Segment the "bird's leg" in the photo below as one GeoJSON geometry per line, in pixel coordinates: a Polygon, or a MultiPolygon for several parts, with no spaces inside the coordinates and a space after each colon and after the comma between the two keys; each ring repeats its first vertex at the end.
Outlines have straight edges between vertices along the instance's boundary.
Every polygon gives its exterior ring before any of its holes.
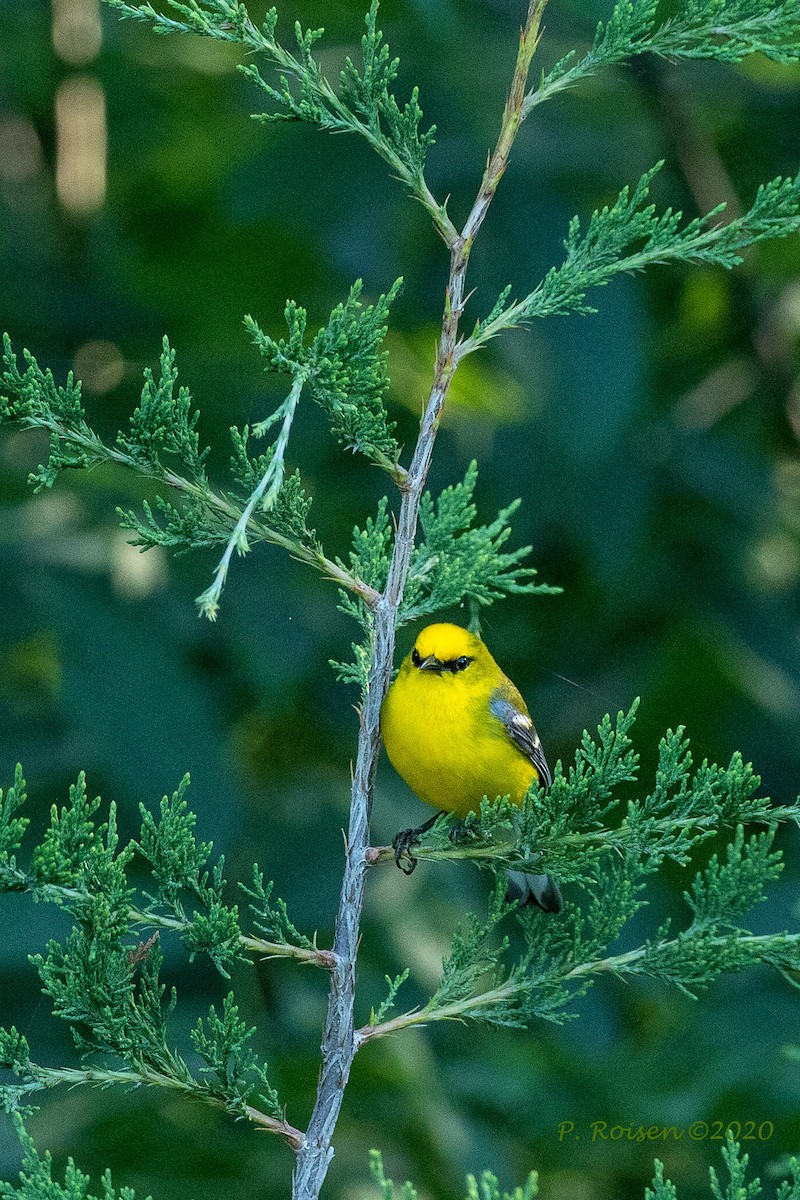
{"type": "Polygon", "coordinates": [[[411,847],[417,845],[421,836],[431,828],[442,812],[438,812],[419,827],[406,829],[398,832],[392,840],[396,865],[407,875],[412,874],[417,864],[417,860],[411,852],[411,847]],[[406,868],[401,861],[405,854],[409,864],[406,868]]]}

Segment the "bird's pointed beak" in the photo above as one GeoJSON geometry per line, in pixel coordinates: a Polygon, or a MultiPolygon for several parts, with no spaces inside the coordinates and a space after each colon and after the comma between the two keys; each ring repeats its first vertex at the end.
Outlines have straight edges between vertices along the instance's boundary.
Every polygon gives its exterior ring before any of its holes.
{"type": "Polygon", "coordinates": [[[418,669],[421,671],[426,671],[434,673],[441,673],[443,668],[443,663],[436,656],[431,655],[422,660],[418,669]]]}

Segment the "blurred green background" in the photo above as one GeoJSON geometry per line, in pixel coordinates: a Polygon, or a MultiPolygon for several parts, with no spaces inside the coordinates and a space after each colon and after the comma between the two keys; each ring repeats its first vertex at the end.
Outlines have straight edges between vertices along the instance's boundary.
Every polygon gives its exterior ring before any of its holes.
{"type": "MultiPolygon", "coordinates": [[[[800,237],[757,248],[739,271],[659,269],[595,293],[596,317],[556,319],[506,337],[463,366],[444,422],[430,482],[438,491],[479,457],[481,517],[522,495],[515,535],[562,597],[512,600],[486,613],[484,636],[528,699],[551,762],[572,756],[582,730],[642,695],[636,734],[647,782],[664,728],[686,722],[698,757],[752,759],[776,801],[793,802],[800,777],[800,454],[800,237]]],[[[234,72],[235,52],[197,39],[162,39],[99,11],[94,0],[2,0],[0,52],[0,325],[61,378],[72,367],[83,379],[92,423],[109,435],[125,422],[166,332],[196,400],[217,473],[228,459],[227,426],[261,419],[275,395],[241,326],[245,311],[276,334],[287,295],[306,305],[314,328],[360,275],[370,297],[405,276],[389,339],[392,413],[410,446],[430,375],[447,265],[438,237],[367,146],[295,125],[251,122],[263,99],[234,72]]],[[[333,587],[270,546],[235,564],[216,626],[197,620],[193,599],[208,584],[217,556],[138,556],[115,525],[114,509],[149,494],[142,481],[102,470],[67,477],[51,495],[31,496],[25,477],[46,451],[35,435],[7,432],[0,442],[0,776],[7,785],[17,759],[25,764],[35,828],[83,767],[93,792],[117,800],[129,836],[141,801],[152,806],[190,770],[199,832],[226,855],[230,878],[246,878],[254,858],[264,865],[300,926],[330,941],[356,732],[352,693],[335,683],[326,661],[345,657],[354,631],[336,610],[333,587]]],[[[686,1199],[704,1195],[720,1142],[592,1143],[589,1122],[689,1125],[693,1121],[772,1122],[774,1136],[745,1146],[768,1176],[800,1142],[800,1072],[783,1047],[800,1036],[795,995],[766,970],[724,980],[696,1003],[662,987],[602,980],[565,1026],[506,1032],[447,1025],[385,1041],[358,1056],[345,1103],[326,1195],[342,1200],[369,1196],[367,1149],[383,1148],[388,1174],[415,1179],[425,1197],[460,1197],[464,1171],[492,1167],[508,1187],[537,1167],[546,1200],[640,1198],[658,1152],[686,1199]],[[561,1121],[573,1121],[580,1137],[558,1142],[561,1121]]],[[[591,81],[537,110],[525,127],[473,259],[473,317],[485,313],[506,281],[522,294],[559,258],[568,219],[604,203],[663,156],[654,198],[696,214],[723,199],[746,208],[759,181],[798,170],[800,71],[752,59],[737,69],[704,64],[672,68],[648,59],[591,81]]],[[[49,1094],[31,1128],[61,1166],[70,1152],[94,1176],[107,1165],[144,1198],[285,1196],[292,1155],[276,1141],[171,1095],[65,1092],[49,1094]]],[[[384,0],[380,21],[402,63],[400,95],[418,82],[426,117],[439,127],[428,181],[462,221],[496,130],[525,5],[518,0],[384,0]]],[[[362,1021],[390,975],[410,964],[407,1004],[433,988],[450,933],[467,908],[482,905],[488,881],[462,863],[370,878],[360,966],[362,1021]]],[[[313,1101],[327,978],[311,970],[270,962],[238,971],[234,981],[294,1124],[305,1124],[313,1101]]],[[[290,449],[316,499],[314,521],[329,554],[346,552],[350,530],[378,503],[384,477],[331,445],[320,413],[303,408],[290,449]]],[[[63,929],[56,913],[5,897],[0,955],[0,1021],[16,1021],[45,1063],[73,1055],[65,1030],[51,1020],[26,954],[63,929]]],[[[285,39],[295,18],[329,28],[320,56],[332,76],[360,37],[364,0],[280,4],[285,39]]],[[[586,43],[611,0],[551,0],[541,66],[586,43]]],[[[222,980],[166,942],[166,976],[182,996],[175,1036],[226,989],[222,980]]],[[[384,763],[379,775],[374,840],[382,842],[427,814],[384,763]]],[[[796,925],[798,840],[784,834],[788,869],[754,919],[757,932],[796,925]]],[[[645,937],[679,904],[685,880],[678,871],[652,888],[651,905],[630,936],[645,937]]],[[[16,1173],[19,1151],[7,1125],[0,1125],[0,1178],[16,1173]]]]}

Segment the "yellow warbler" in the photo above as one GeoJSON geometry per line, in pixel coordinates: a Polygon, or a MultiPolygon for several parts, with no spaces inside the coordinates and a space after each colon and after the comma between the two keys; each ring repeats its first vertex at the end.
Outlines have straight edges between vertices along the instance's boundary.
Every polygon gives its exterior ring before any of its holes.
{"type": "MultiPolygon", "coordinates": [[[[552,780],[539,737],[522,696],[479,638],[455,624],[439,623],[424,628],[403,664],[382,705],[381,726],[387,754],[394,768],[421,799],[438,809],[462,817],[479,809],[482,798],[508,797],[519,805],[534,779],[547,788],[552,780]]],[[[537,904],[547,912],[558,912],[563,902],[558,887],[548,876],[509,872],[509,896],[537,904]]],[[[417,830],[402,831],[395,839],[396,858],[400,866],[401,856],[434,821],[435,817],[417,830]]]]}

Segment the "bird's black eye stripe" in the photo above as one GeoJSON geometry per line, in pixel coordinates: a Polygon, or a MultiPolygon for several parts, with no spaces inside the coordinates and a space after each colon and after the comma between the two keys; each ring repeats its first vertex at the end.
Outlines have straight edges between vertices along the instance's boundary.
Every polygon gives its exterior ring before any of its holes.
{"type": "Polygon", "coordinates": [[[421,659],[420,655],[418,651],[415,646],[412,652],[411,659],[412,663],[415,667],[419,667],[421,663],[421,659]]]}
{"type": "Polygon", "coordinates": [[[452,663],[452,669],[454,673],[465,670],[473,660],[473,659],[467,656],[461,656],[452,663]]]}

